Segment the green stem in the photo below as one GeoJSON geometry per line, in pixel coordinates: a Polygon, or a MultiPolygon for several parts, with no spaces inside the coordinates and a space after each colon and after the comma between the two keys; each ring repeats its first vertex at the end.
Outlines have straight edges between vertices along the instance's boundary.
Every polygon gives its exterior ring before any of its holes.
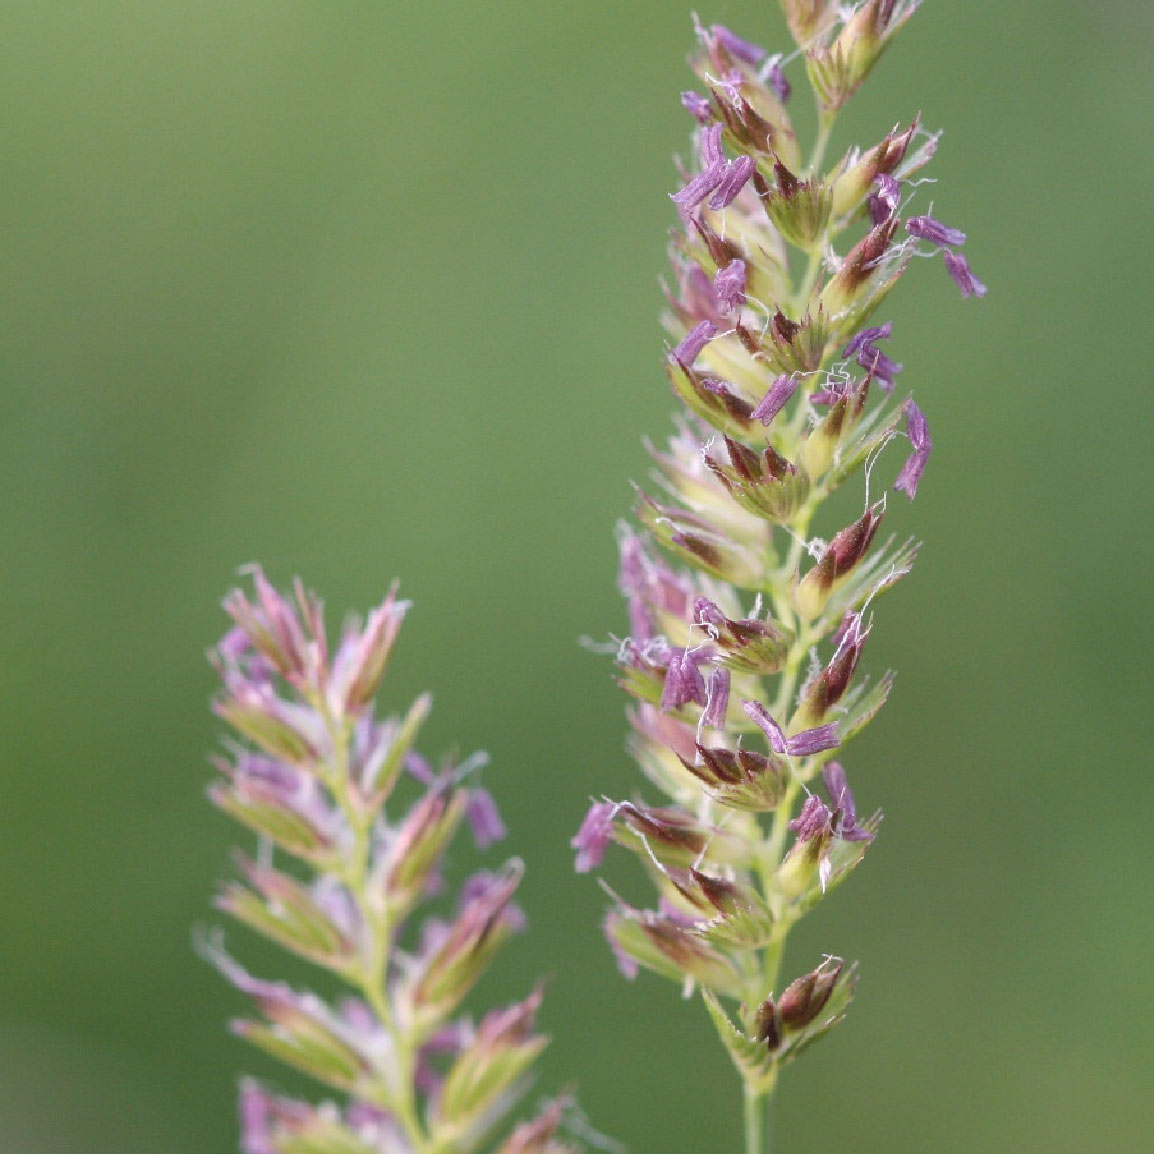
{"type": "MultiPolygon", "coordinates": [[[[805,273],[793,301],[795,316],[800,318],[805,312],[824,263],[824,252],[829,234],[809,252],[805,273]]],[[[819,110],[819,124],[809,162],[806,171],[807,179],[815,179],[819,174],[830,139],[836,118],[836,113],[828,110],[819,110]]]]}
{"type": "Polygon", "coordinates": [[[825,153],[832,134],[833,127],[836,120],[836,112],[828,110],[819,111],[819,125],[807,172],[810,177],[815,176],[823,162],[825,153]]]}
{"type": "MultiPolygon", "coordinates": [[[[770,588],[768,592],[777,618],[795,630],[794,645],[781,676],[773,709],[784,725],[788,719],[790,702],[799,680],[802,664],[813,640],[808,628],[793,612],[785,590],[770,588]]],[[[770,1128],[774,1084],[755,1086],[744,1085],[744,1126],[745,1154],[771,1154],[772,1142],[770,1128]]],[[[788,824],[802,787],[800,780],[795,778],[788,785],[785,796],[773,815],[771,830],[763,842],[758,867],[764,891],[768,894],[770,878],[783,859],[788,824]]],[[[783,919],[761,957],[761,997],[776,990],[780,975],[786,938],[792,922],[783,919]]],[[[805,313],[822,272],[829,232],[808,254],[808,261],[793,299],[794,313],[799,317],[805,313]]],[[[783,568],[786,586],[800,563],[804,540],[816,505],[816,501],[808,503],[795,519],[789,553],[783,568]]],[[[820,110],[818,129],[806,172],[810,180],[819,177],[837,115],[834,111],[820,110]]]]}
{"type": "Polygon", "coordinates": [[[392,930],[389,919],[369,895],[371,843],[373,821],[356,802],[351,789],[349,749],[351,729],[332,717],[322,701],[320,705],[335,752],[334,763],[324,781],[355,836],[354,845],[341,879],[348,888],[371,935],[369,954],[351,979],[364,999],[396,1042],[396,1059],[400,1067],[396,1081],[399,1096],[388,1104],[416,1154],[425,1154],[434,1147],[419,1116],[414,1088],[416,1057],[409,1032],[400,1029],[386,992],[386,981],[392,930]]]}
{"type": "Polygon", "coordinates": [[[768,1096],[754,1091],[746,1084],[744,1091],[744,1112],[745,1154],[769,1154],[767,1142],[768,1096]]]}
{"type": "Polygon", "coordinates": [[[824,255],[822,245],[818,245],[810,252],[804,277],[793,302],[793,308],[795,316],[800,317],[805,314],[822,268],[824,263],[824,255]]]}

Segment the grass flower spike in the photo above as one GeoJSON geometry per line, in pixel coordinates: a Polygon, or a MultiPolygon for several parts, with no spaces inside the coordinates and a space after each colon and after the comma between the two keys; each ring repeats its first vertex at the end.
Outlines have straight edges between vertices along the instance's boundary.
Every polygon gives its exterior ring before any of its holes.
{"type": "Polygon", "coordinates": [[[783,952],[791,927],[859,865],[878,832],[881,815],[860,816],[850,785],[845,748],[885,705],[894,677],[860,670],[879,598],[911,570],[917,546],[883,531],[889,500],[882,477],[912,501],[922,481],[933,444],[922,407],[900,389],[892,324],[874,317],[916,257],[940,254],[964,297],[987,292],[959,252],[965,233],[911,207],[938,140],[913,120],[827,164],[826,155],[836,119],[918,4],[909,0],[873,0],[850,6],[815,0],[781,0],[797,50],[775,57],[720,25],[697,27],[698,48],[690,61],[701,85],[681,98],[695,125],[691,160],[671,196],[681,218],[672,243],[673,286],[668,292],[666,373],[684,409],[665,448],[652,448],[657,488],[637,497],[638,528],[620,529],[620,586],[628,604],[629,636],[618,646],[619,682],[631,696],[632,753],[660,802],[596,800],[574,840],[579,872],[596,869],[611,842],[633,852],[657,889],[651,908],[638,909],[615,897],[604,927],[623,974],[649,968],[701,997],[744,1083],[746,1154],[766,1150],[766,1104],[784,1067],[843,1018],[855,987],[855,967],[831,955],[791,980],[783,979],[783,952]],[[818,110],[815,139],[804,150],[787,111],[798,79],[802,64],[818,110]],[[858,482],[860,509],[846,524],[835,521],[826,502],[837,489],[858,482]]]}
{"type": "Polygon", "coordinates": [[[490,1011],[475,1026],[460,1005],[506,939],[524,924],[514,898],[523,869],[514,858],[494,873],[478,872],[465,882],[445,917],[421,916],[422,902],[444,889],[441,861],[459,825],[468,824],[480,849],[505,836],[495,803],[476,780],[482,757],[434,769],[413,748],[431,701],[421,696],[403,717],[376,718],[373,702],[407,606],[392,594],[362,623],[351,619],[330,655],[320,600],[297,584],[294,599],[283,597],[255,570],[253,597],[235,590],[224,603],[235,624],[213,655],[224,686],[214,708],[238,735],[209,794],[215,804],[259,836],[257,857],[238,856],[239,879],[223,886],[217,905],[230,916],[334,977],[346,992],[334,1001],[251,975],[214,940],[204,948],[221,971],[254,1002],[260,1016],[234,1023],[235,1032],[335,1092],[340,1099],[316,1105],[283,1096],[250,1079],[241,1088],[242,1149],[247,1154],[468,1154],[481,1148],[503,1154],[574,1154],[557,1135],[566,1101],[560,1098],[500,1142],[494,1135],[529,1083],[533,1063],[548,1041],[533,1026],[542,995],[540,986],[516,1004],[490,1011]],[[407,809],[399,800],[406,791],[418,793],[407,809]]]}

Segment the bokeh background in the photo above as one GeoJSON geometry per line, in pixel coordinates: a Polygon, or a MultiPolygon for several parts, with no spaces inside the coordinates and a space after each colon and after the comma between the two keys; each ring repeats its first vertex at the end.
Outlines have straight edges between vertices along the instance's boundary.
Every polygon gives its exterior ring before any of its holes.
{"type": "MultiPolygon", "coordinates": [[[[603,895],[572,871],[567,843],[591,794],[630,792],[621,701],[608,662],[576,644],[622,628],[612,530],[647,469],[640,438],[669,429],[658,315],[674,154],[685,146],[689,8],[663,0],[474,4],[463,0],[8,0],[0,14],[0,477],[0,613],[0,1149],[6,1154],[203,1154],[235,1150],[234,1083],[239,1071],[276,1072],[224,1030],[244,1004],[192,951],[234,832],[206,803],[212,676],[203,655],[224,627],[217,603],[243,563],[259,559],[279,581],[299,573],[340,612],[376,601],[395,575],[415,602],[386,689],[395,708],[428,686],[438,699],[424,748],[487,748],[514,845],[529,863],[524,899],[532,927],[478,991],[478,1006],[523,992],[537,973],[550,974],[543,1090],[576,1084],[591,1121],[638,1153],[739,1149],[737,1084],[699,1006],[655,978],[621,982],[597,932],[603,895]]],[[[1154,14],[1148,2],[929,1],[844,120],[867,143],[915,112],[947,131],[934,166],[936,210],[971,233],[967,251],[991,296],[963,303],[938,263],[915,267],[892,301],[896,351],[931,421],[937,449],[916,506],[894,505],[894,526],[927,541],[914,577],[880,605],[869,661],[902,671],[891,705],[848,759],[862,808],[884,807],[888,822],[865,867],[795,933],[790,969],[809,968],[825,950],[862,959],[863,987],[848,1022],[785,1079],[775,1128],[790,1154],[1002,1150],[1148,1152],[1154,1143],[1151,783],[1151,414],[1149,362],[1154,14]]],[[[786,43],[775,4],[719,0],[701,12],[771,46],[786,43]]],[[[239,930],[229,939],[242,958],[265,958],[239,930]]]]}

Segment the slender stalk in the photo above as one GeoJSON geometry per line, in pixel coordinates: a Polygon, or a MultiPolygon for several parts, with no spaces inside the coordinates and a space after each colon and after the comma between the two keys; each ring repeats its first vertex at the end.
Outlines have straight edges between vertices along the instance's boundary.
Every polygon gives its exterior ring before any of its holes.
{"type": "Polygon", "coordinates": [[[836,121],[836,112],[824,110],[819,112],[819,125],[809,163],[807,173],[812,176],[820,170],[832,133],[833,128],[836,121]]]}
{"type": "Polygon", "coordinates": [[[416,1154],[425,1154],[433,1147],[418,1112],[413,1078],[416,1062],[411,1036],[400,1029],[385,990],[385,984],[393,925],[388,917],[370,897],[369,869],[371,825],[354,800],[349,772],[351,728],[338,723],[323,706],[323,696],[317,695],[335,753],[335,772],[326,775],[326,784],[354,836],[354,843],[344,867],[343,879],[358,909],[369,936],[367,961],[357,969],[352,982],[395,1041],[395,1060],[398,1066],[397,1096],[388,1104],[416,1154]]]}
{"type": "Polygon", "coordinates": [[[744,1116],[745,1154],[769,1154],[767,1142],[767,1129],[769,1096],[753,1091],[747,1083],[744,1092],[744,1116]]]}
{"type": "MultiPolygon", "coordinates": [[[[825,253],[830,241],[829,230],[809,251],[805,270],[793,299],[794,315],[800,318],[806,311],[824,265],[825,253]]],[[[819,128],[806,170],[807,176],[813,178],[820,170],[831,135],[836,116],[832,113],[820,113],[819,118],[819,128]]]]}

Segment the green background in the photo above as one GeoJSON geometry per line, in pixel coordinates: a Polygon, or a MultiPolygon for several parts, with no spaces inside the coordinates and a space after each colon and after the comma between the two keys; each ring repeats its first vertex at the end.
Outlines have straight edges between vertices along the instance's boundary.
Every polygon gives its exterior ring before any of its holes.
{"type": "MultiPolygon", "coordinates": [[[[244,1003],[191,949],[234,835],[202,796],[219,727],[205,708],[214,685],[203,654],[224,628],[218,602],[242,563],[260,559],[278,581],[299,573],[340,613],[376,602],[395,575],[415,602],[385,692],[394,709],[428,686],[438,701],[423,748],[487,748],[495,761],[488,778],[529,868],[523,899],[532,925],[478,991],[478,1006],[525,992],[536,974],[550,974],[542,1090],[576,1084],[591,1121],[638,1153],[737,1151],[741,1138],[737,1084],[699,1005],[653,977],[621,982],[600,939],[598,886],[572,874],[568,841],[592,794],[627,795],[640,781],[622,753],[625,726],[609,663],[576,643],[623,629],[612,529],[648,470],[640,439],[669,429],[658,315],[675,155],[691,125],[678,103],[692,33],[687,7],[658,0],[509,3],[257,0],[9,0],[0,16],[0,448],[4,654],[0,683],[0,1150],[7,1154],[235,1151],[235,1076],[276,1069],[224,1031],[244,1003]]],[[[776,1128],[782,1152],[1149,1151],[1152,1143],[1152,787],[1147,724],[1152,680],[1149,342],[1154,14],[1148,4],[929,0],[843,119],[865,144],[917,111],[946,133],[933,168],[937,214],[969,231],[968,255],[991,295],[963,303],[938,263],[915,266],[892,300],[893,348],[930,421],[937,448],[916,506],[894,501],[891,526],[927,542],[914,576],[879,606],[868,662],[901,671],[891,706],[847,758],[862,810],[883,806],[888,821],[864,868],[795,933],[788,968],[809,968],[826,950],[862,959],[863,985],[847,1023],[784,1079],[776,1128]]],[[[725,0],[701,12],[767,45],[786,43],[775,5],[725,0]]],[[[253,965],[272,960],[238,930],[229,941],[253,965]]]]}

